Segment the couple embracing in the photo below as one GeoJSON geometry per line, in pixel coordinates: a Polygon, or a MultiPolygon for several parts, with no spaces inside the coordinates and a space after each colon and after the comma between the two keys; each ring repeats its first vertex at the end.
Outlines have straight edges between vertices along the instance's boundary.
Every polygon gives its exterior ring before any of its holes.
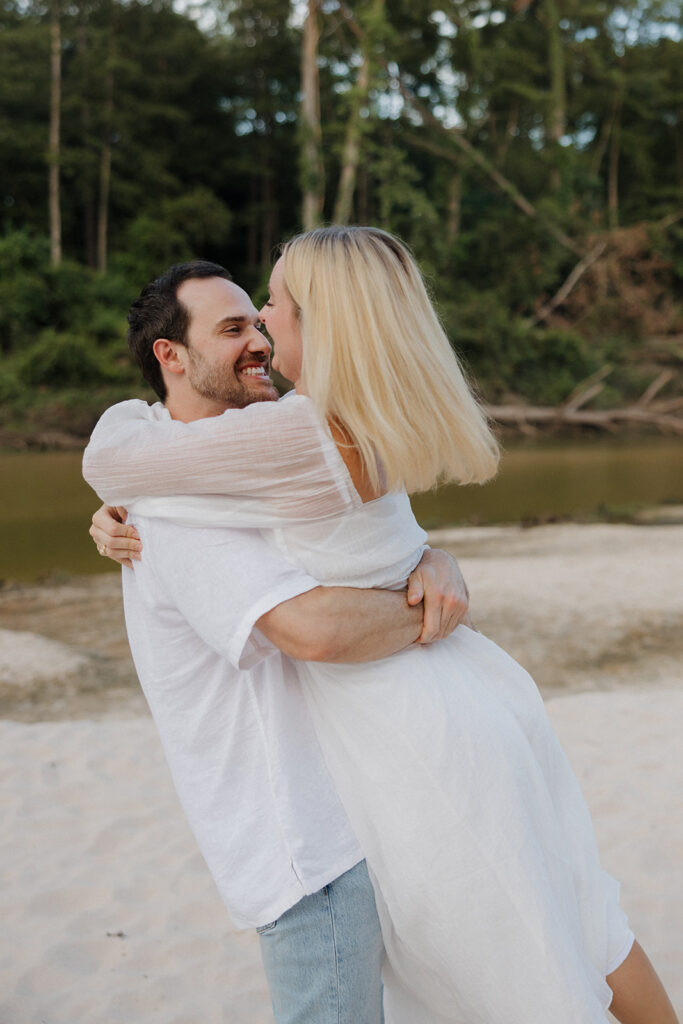
{"type": "Polygon", "coordinates": [[[108,505],[128,508],[126,526],[101,510],[91,531],[100,551],[125,562],[124,598],[131,649],[185,812],[234,921],[258,930],[277,1024],[597,1024],[606,1020],[607,1006],[625,1024],[676,1024],[675,1012],[618,904],[618,884],[601,869],[589,813],[530,676],[497,646],[470,627],[460,573],[446,554],[425,550],[425,535],[412,516],[406,492],[428,489],[441,479],[481,483],[496,472],[497,445],[445,336],[414,261],[400,241],[375,228],[330,226],[294,238],[281,249],[260,314],[223,268],[206,262],[177,266],[145,288],[129,314],[129,346],[161,403],[127,402],[104,413],[84,457],[85,476],[108,505]],[[296,393],[276,403],[263,324],[275,344],[274,366],[295,384],[296,393]]]}

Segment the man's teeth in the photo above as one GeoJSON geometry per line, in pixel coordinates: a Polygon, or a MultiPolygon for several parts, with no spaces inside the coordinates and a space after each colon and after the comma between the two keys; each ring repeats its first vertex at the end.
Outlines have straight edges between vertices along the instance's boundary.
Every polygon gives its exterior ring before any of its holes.
{"type": "Polygon", "coordinates": [[[244,368],[241,372],[246,375],[257,377],[261,377],[265,378],[268,376],[267,372],[265,368],[261,366],[262,367],[250,367],[244,368]]]}

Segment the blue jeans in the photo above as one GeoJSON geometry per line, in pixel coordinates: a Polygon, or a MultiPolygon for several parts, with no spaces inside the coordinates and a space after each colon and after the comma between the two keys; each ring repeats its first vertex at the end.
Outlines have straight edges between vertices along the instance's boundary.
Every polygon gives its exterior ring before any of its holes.
{"type": "Polygon", "coordinates": [[[276,921],[258,929],[264,966],[270,989],[276,1024],[383,1024],[381,973],[384,951],[372,887],[364,860],[315,894],[305,897],[276,921]]]}

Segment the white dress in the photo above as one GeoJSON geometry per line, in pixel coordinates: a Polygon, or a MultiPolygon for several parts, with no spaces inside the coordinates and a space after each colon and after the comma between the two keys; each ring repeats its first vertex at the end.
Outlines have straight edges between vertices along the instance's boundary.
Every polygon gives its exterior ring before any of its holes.
{"type": "MultiPolygon", "coordinates": [[[[633,937],[618,903],[618,884],[601,869],[590,817],[577,782],[547,718],[540,694],[531,677],[493,642],[461,625],[450,638],[428,646],[416,646],[380,661],[355,665],[300,663],[299,672],[325,758],[368,863],[376,892],[387,953],[385,1010],[389,1024],[479,1024],[573,1024],[603,1021],[612,994],[604,979],[629,951],[633,937]]],[[[425,535],[414,519],[406,494],[389,494],[332,520],[270,531],[285,556],[328,585],[393,587],[402,584],[421,556],[425,535]]]]}
{"type": "MultiPolygon", "coordinates": [[[[618,902],[618,885],[601,867],[591,820],[577,782],[547,718],[539,692],[530,676],[494,643],[462,625],[449,638],[428,646],[415,645],[381,661],[356,665],[299,663],[299,672],[325,758],[368,863],[375,890],[387,955],[385,967],[386,1024],[605,1024],[611,992],[604,979],[626,956],[634,939],[618,902]]],[[[327,585],[401,587],[422,555],[425,535],[413,517],[407,495],[395,492],[363,505],[351,489],[345,510],[311,522],[272,526],[278,515],[264,532],[287,557],[327,585]]],[[[144,503],[144,512],[193,523],[232,521],[228,502],[207,498],[157,498],[144,503]]],[[[342,493],[350,484],[342,459],[328,453],[342,493]]]]}

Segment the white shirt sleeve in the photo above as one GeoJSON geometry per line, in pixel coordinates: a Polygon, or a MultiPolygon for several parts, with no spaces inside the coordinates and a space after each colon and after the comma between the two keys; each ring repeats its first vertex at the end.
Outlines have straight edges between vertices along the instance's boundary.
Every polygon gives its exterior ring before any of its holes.
{"type": "MultiPolygon", "coordinates": [[[[112,407],[99,420],[84,454],[83,476],[105,503],[133,508],[141,498],[230,496],[223,505],[226,515],[216,522],[263,527],[328,518],[361,504],[334,443],[322,424],[310,399],[296,395],[276,403],[258,403],[239,410],[230,410],[219,416],[184,423],[172,419],[163,405],[133,400],[112,407]]],[[[137,506],[139,514],[164,515],[162,506],[137,506]]]]}
{"type": "Polygon", "coordinates": [[[247,669],[278,650],[254,625],[260,617],[281,603],[317,587],[319,581],[289,563],[255,530],[233,529],[187,529],[173,523],[140,517],[135,522],[143,543],[142,561],[135,564],[136,584],[157,607],[168,601],[176,608],[203,641],[238,669],[247,669]]]}

